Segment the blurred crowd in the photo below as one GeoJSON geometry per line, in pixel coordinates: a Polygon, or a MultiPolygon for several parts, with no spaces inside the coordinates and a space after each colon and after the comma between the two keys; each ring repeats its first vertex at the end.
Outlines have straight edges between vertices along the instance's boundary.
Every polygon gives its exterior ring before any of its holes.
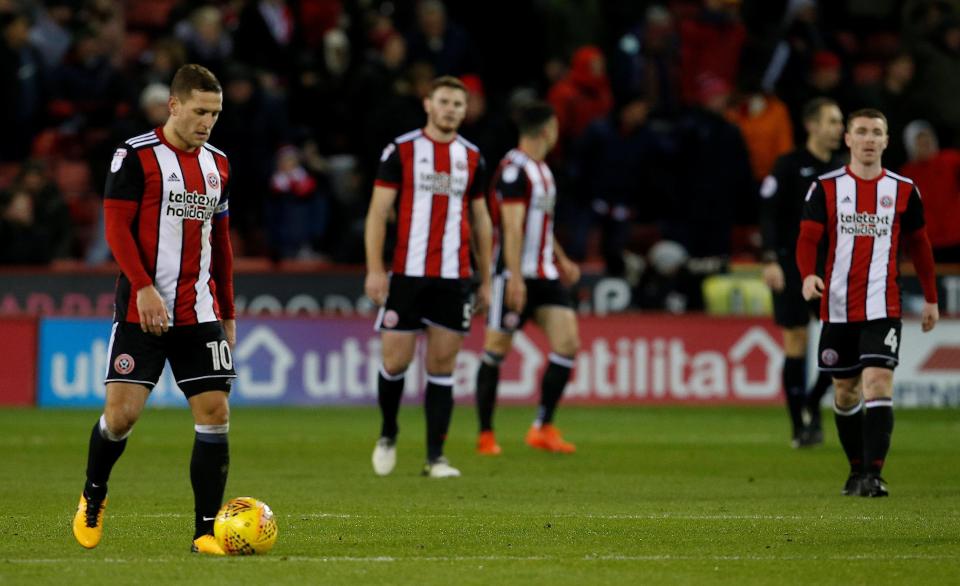
{"type": "Polygon", "coordinates": [[[362,221],[380,150],[392,138],[424,123],[421,101],[435,75],[458,75],[470,90],[470,106],[461,133],[479,146],[491,167],[516,142],[510,113],[528,100],[546,97],[559,113],[561,140],[551,159],[561,189],[557,230],[573,259],[597,259],[608,273],[654,284],[684,277],[682,271],[719,272],[732,259],[749,257],[757,251],[757,187],[778,156],[805,142],[800,116],[804,102],[821,95],[835,99],[844,111],[866,106],[880,108],[890,120],[890,143],[884,165],[917,179],[925,199],[938,261],[960,261],[960,150],[960,0],[486,0],[482,2],[423,0],[233,0],[206,2],[178,0],[0,0],[0,264],[44,264],[56,259],[109,260],[102,236],[99,199],[110,155],[120,141],[164,123],[171,74],[183,63],[198,62],[216,72],[224,87],[224,110],[210,142],[229,154],[233,169],[231,217],[238,256],[362,262],[362,221]]]}

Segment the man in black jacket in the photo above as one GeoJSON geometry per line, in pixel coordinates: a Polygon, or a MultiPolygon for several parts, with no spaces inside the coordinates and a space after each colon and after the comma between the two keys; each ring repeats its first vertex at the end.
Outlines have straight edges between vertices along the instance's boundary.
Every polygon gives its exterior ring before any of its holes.
{"type": "Polygon", "coordinates": [[[808,135],[806,145],[782,156],[777,160],[770,175],[765,178],[760,188],[761,202],[760,222],[763,241],[763,278],[774,294],[774,321],[782,328],[785,359],[782,376],[792,427],[792,447],[815,446],[823,441],[819,403],[830,384],[829,377],[821,374],[808,394],[806,388],[806,359],[808,340],[807,329],[811,315],[818,315],[818,309],[804,300],[801,293],[802,284],[796,267],[795,250],[804,198],[812,183],[818,176],[842,166],[843,162],[836,154],[844,128],[842,114],[836,102],[828,98],[815,98],[804,105],[803,120],[808,135]],[[804,410],[808,413],[809,423],[805,425],[804,410]]]}

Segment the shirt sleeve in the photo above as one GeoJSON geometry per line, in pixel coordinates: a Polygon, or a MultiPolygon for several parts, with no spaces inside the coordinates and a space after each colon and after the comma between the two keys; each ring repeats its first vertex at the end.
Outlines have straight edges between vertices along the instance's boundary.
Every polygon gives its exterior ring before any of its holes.
{"type": "Polygon", "coordinates": [[[522,167],[513,163],[509,163],[504,166],[497,179],[495,188],[499,198],[502,202],[519,203],[526,203],[528,191],[526,174],[522,167]]]}
{"type": "Polygon", "coordinates": [[[810,186],[805,197],[805,202],[801,219],[804,221],[811,221],[823,224],[827,223],[826,196],[824,190],[820,181],[814,181],[810,186]]]}
{"type": "Polygon", "coordinates": [[[485,161],[482,154],[478,161],[474,174],[473,180],[470,186],[468,195],[471,200],[483,198],[486,194],[487,186],[489,180],[485,161]]]}
{"type": "Polygon", "coordinates": [[[232,169],[228,160],[227,165],[227,173],[223,180],[223,183],[219,200],[214,212],[214,219],[221,219],[229,216],[229,202],[232,173],[232,169]]]}
{"type": "Polygon", "coordinates": [[[380,158],[380,162],[375,179],[375,186],[394,188],[399,188],[402,181],[402,166],[398,148],[396,144],[392,142],[384,148],[380,158]]]}
{"type": "Polygon", "coordinates": [[[775,260],[775,255],[780,247],[778,242],[777,217],[779,202],[779,197],[784,181],[784,158],[780,157],[776,162],[770,174],[763,179],[759,192],[760,198],[759,215],[759,222],[761,230],[762,246],[765,256],[769,255],[773,257],[763,260],[775,260]]]}
{"type": "Polygon", "coordinates": [[[904,233],[910,233],[925,227],[925,222],[922,201],[918,188],[915,184],[911,191],[906,208],[901,218],[901,223],[904,233]]]}
{"type": "Polygon", "coordinates": [[[140,159],[136,151],[127,145],[122,145],[115,150],[107,177],[104,193],[104,200],[125,200],[139,203],[142,199],[144,190],[144,173],[140,159]]]}

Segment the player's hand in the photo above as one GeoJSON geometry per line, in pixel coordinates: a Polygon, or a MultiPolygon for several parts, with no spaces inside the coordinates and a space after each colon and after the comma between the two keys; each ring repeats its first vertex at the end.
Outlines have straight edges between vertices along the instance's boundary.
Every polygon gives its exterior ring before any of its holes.
{"type": "Polygon", "coordinates": [[[567,287],[571,287],[580,281],[581,273],[579,266],[568,258],[564,257],[559,259],[558,260],[558,265],[559,277],[561,284],[567,287]]]}
{"type": "Polygon", "coordinates": [[[803,280],[802,292],[804,299],[807,300],[817,299],[821,298],[825,287],[823,280],[818,275],[809,275],[803,280]]]}
{"type": "Polygon", "coordinates": [[[222,324],[226,339],[231,349],[235,346],[236,342],[236,319],[223,319],[222,324]]]}
{"type": "Polygon", "coordinates": [[[939,319],[939,312],[938,305],[934,303],[925,302],[921,312],[921,324],[923,332],[928,332],[935,328],[934,327],[939,319]]]}
{"type": "Polygon", "coordinates": [[[382,306],[385,303],[389,286],[389,280],[385,271],[369,271],[366,275],[364,287],[365,294],[378,306],[382,306]]]}
{"type": "Polygon", "coordinates": [[[521,313],[526,302],[526,285],[522,276],[516,275],[511,275],[508,279],[506,285],[506,298],[505,300],[507,308],[518,313],[521,313]]]}
{"type": "Polygon", "coordinates": [[[489,280],[481,282],[476,292],[473,310],[473,314],[485,315],[489,307],[491,298],[491,285],[489,280]]]}
{"type": "Polygon", "coordinates": [[[762,278],[766,285],[774,292],[782,292],[785,286],[785,278],[783,270],[779,263],[775,262],[764,264],[762,272],[762,278]]]}
{"type": "Polygon", "coordinates": [[[149,285],[140,289],[137,293],[137,306],[141,328],[144,332],[159,336],[169,329],[169,321],[166,306],[158,291],[153,285],[149,285]]]}

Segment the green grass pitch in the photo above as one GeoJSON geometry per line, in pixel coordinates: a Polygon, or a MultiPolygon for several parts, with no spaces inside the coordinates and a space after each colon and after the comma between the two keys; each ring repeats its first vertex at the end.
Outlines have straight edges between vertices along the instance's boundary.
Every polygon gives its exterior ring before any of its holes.
{"type": "Polygon", "coordinates": [[[254,495],[273,506],[281,530],[275,550],[263,557],[213,558],[188,554],[192,525],[192,498],[187,471],[193,433],[188,411],[146,411],[113,474],[104,540],[90,552],[75,544],[68,526],[82,485],[87,437],[97,414],[89,411],[0,410],[0,584],[494,584],[897,584],[960,584],[960,417],[956,411],[898,411],[892,451],[885,471],[892,497],[874,500],[839,495],[846,473],[829,414],[826,446],[798,452],[787,447],[787,418],[782,408],[561,408],[558,423],[579,447],[575,456],[535,453],[521,443],[533,409],[508,407],[497,413],[503,456],[483,459],[473,453],[475,421],[471,407],[458,407],[446,452],[465,475],[457,480],[433,480],[419,477],[425,439],[421,408],[403,406],[397,471],[389,478],[374,477],[369,460],[379,423],[374,408],[300,409],[234,409],[231,428],[232,463],[226,496],[254,495]]]}

